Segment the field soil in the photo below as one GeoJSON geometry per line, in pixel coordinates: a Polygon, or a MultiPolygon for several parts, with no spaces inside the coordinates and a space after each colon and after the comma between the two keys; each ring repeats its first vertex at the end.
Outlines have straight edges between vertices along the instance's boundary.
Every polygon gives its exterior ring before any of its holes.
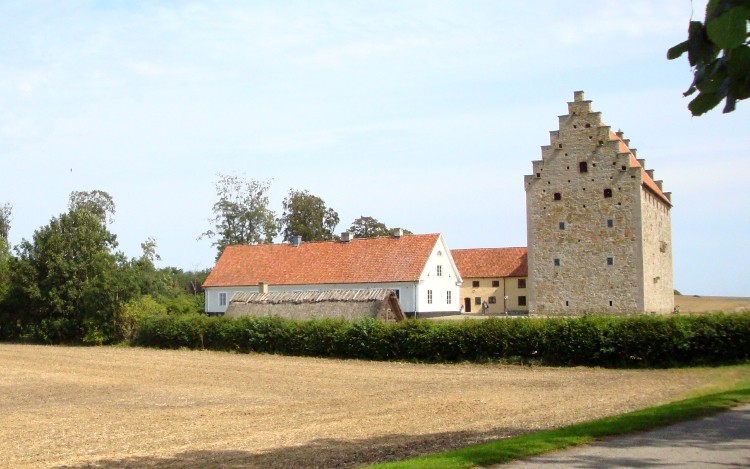
{"type": "Polygon", "coordinates": [[[729,313],[750,311],[750,298],[742,297],[725,297],[703,296],[675,295],[675,304],[679,309],[681,313],[696,313],[715,312],[720,311],[729,313]]]}
{"type": "Polygon", "coordinates": [[[662,370],[622,370],[526,367],[491,364],[428,365],[285,357],[268,355],[98,347],[92,348],[0,344],[0,460],[3,467],[322,467],[349,467],[449,449],[520,433],[564,425],[663,403],[750,374],[748,367],[662,370]]]}

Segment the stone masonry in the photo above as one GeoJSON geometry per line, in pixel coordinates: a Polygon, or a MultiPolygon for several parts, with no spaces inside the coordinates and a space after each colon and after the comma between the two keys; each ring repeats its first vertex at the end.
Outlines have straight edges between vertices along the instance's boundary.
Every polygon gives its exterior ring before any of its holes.
{"type": "Polygon", "coordinates": [[[645,160],[638,160],[621,132],[616,133],[603,123],[599,112],[593,112],[582,91],[574,92],[574,101],[568,103],[568,114],[559,117],[559,130],[550,132],[550,145],[542,146],[542,160],[533,162],[533,174],[526,176],[529,283],[529,309],[531,314],[552,315],[578,315],[586,313],[625,314],[644,312],[667,313],[674,309],[670,210],[671,194],[662,192],[662,182],[653,180],[653,170],[645,170],[645,160]]]}

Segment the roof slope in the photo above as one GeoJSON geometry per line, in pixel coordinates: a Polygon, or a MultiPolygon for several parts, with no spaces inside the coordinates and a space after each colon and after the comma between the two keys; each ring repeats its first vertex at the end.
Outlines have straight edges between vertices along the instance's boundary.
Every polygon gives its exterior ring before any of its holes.
{"type": "Polygon", "coordinates": [[[509,248],[495,248],[461,249],[451,250],[451,254],[462,278],[517,277],[528,277],[527,247],[511,247],[509,248]]]}
{"type": "Polygon", "coordinates": [[[258,285],[260,281],[273,285],[292,285],[418,281],[429,257],[440,236],[439,234],[427,234],[352,240],[348,242],[334,241],[303,243],[296,247],[291,244],[253,245],[239,245],[227,247],[204,283],[204,287],[258,285]]]}
{"type": "Polygon", "coordinates": [[[614,132],[610,130],[610,140],[618,141],[618,151],[621,153],[628,153],[630,156],[630,167],[640,167],[641,169],[643,185],[670,206],[672,205],[670,199],[657,185],[641,165],[626,143],[614,132]]]}

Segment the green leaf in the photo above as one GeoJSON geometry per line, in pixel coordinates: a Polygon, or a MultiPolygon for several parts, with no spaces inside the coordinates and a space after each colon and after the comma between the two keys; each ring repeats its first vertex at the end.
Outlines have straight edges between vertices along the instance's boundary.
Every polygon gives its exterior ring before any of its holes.
{"type": "Polygon", "coordinates": [[[697,66],[706,63],[711,62],[718,53],[713,44],[708,39],[703,23],[696,21],[692,21],[689,26],[688,47],[688,58],[691,66],[697,66]]]}
{"type": "Polygon", "coordinates": [[[701,92],[698,96],[689,103],[688,107],[691,112],[693,116],[699,116],[714,108],[721,100],[721,99],[711,92],[701,92]]]}
{"type": "Polygon", "coordinates": [[[747,36],[747,22],[750,15],[750,8],[739,6],[731,9],[715,19],[711,19],[707,21],[706,28],[707,34],[709,39],[720,48],[725,49],[731,49],[740,46],[747,36]]]}
{"type": "Polygon", "coordinates": [[[688,51],[688,40],[674,46],[667,51],[667,56],[668,60],[672,60],[677,58],[684,54],[684,53],[688,51]]]}

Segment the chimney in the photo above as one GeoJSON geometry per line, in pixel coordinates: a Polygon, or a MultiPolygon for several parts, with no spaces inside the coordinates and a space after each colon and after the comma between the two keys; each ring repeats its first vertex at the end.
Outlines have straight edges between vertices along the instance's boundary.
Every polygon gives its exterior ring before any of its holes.
{"type": "Polygon", "coordinates": [[[352,232],[348,231],[344,232],[342,232],[341,237],[341,242],[346,243],[350,242],[354,237],[352,232]]]}
{"type": "Polygon", "coordinates": [[[265,282],[260,281],[258,285],[259,293],[266,294],[268,293],[269,289],[269,285],[265,282]]]}
{"type": "Polygon", "coordinates": [[[392,233],[393,237],[397,238],[401,238],[403,235],[403,229],[401,228],[394,228],[392,231],[392,233]]]}
{"type": "Polygon", "coordinates": [[[302,241],[302,237],[299,235],[293,235],[291,238],[291,245],[298,248],[302,241]]]}

